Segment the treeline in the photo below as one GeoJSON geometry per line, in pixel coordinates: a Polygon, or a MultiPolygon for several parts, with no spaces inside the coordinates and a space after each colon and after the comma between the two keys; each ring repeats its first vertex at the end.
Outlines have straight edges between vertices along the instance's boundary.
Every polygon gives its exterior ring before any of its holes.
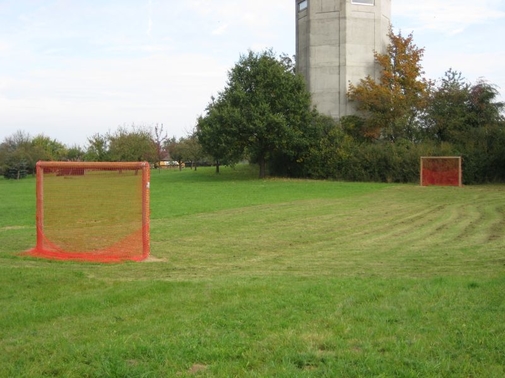
{"type": "Polygon", "coordinates": [[[310,104],[310,97],[300,76],[295,74],[293,61],[286,57],[277,58],[272,51],[245,54],[229,73],[227,87],[208,103],[205,114],[198,119],[197,134],[204,151],[218,161],[236,161],[245,157],[260,165],[260,177],[264,177],[267,167],[271,175],[359,181],[396,182],[418,182],[421,156],[463,156],[463,183],[505,182],[505,121],[503,116],[504,104],[498,101],[499,94],[495,86],[482,80],[472,84],[466,81],[459,72],[449,69],[442,78],[434,82],[424,78],[421,63],[424,51],[413,43],[412,33],[406,37],[389,32],[390,44],[385,54],[375,54],[375,61],[381,74],[378,80],[368,77],[349,87],[348,96],[356,109],[356,115],[345,117],[337,121],[318,113],[310,104]]]}
{"type": "MultiPolygon", "coordinates": [[[[431,140],[427,138],[420,142],[414,143],[405,140],[401,140],[394,143],[377,141],[373,142],[360,142],[342,131],[340,127],[333,128],[313,147],[304,167],[304,172],[300,172],[299,176],[303,176],[322,179],[332,179],[352,181],[399,182],[419,182],[420,156],[462,156],[463,166],[463,183],[468,184],[499,182],[505,182],[505,131],[503,127],[494,129],[477,139],[469,140],[469,144],[464,144],[445,142],[441,143],[437,140],[431,140]]],[[[283,168],[281,164],[274,168],[283,174],[283,168]]]]}
{"type": "Polygon", "coordinates": [[[87,138],[87,142],[83,147],[75,145],[69,148],[57,140],[41,134],[34,137],[23,131],[18,131],[12,135],[5,138],[0,144],[0,175],[10,179],[19,179],[35,173],[35,166],[38,161],[74,161],[99,162],[148,161],[155,167],[159,166],[160,161],[169,160],[176,160],[181,168],[183,162],[196,169],[197,164],[210,164],[210,157],[204,154],[195,134],[179,138],[169,136],[162,125],[149,126],[131,126],[120,126],[114,131],[102,134],[98,133],[87,138]]]}
{"type": "Polygon", "coordinates": [[[132,126],[132,128],[120,127],[114,132],[109,132],[105,134],[96,134],[88,138],[87,144],[84,148],[77,145],[69,147],[55,139],[42,134],[33,137],[29,134],[21,130],[5,138],[0,144],[0,174],[8,178],[20,178],[25,175],[34,173],[36,163],[41,160],[46,161],[122,161],[155,160],[158,153],[155,135],[160,129],[156,126],[154,135],[149,128],[132,126]]]}
{"type": "Polygon", "coordinates": [[[385,54],[374,54],[380,76],[378,80],[368,77],[349,87],[348,96],[357,114],[336,120],[320,114],[311,106],[311,99],[302,77],[296,74],[294,61],[286,56],[277,57],[271,50],[243,55],[229,73],[226,87],[210,100],[204,114],[197,118],[195,131],[182,139],[168,138],[163,126],[119,128],[114,132],[92,135],[84,149],[76,146],[68,148],[55,140],[42,135],[33,138],[20,131],[0,143],[0,174],[18,178],[33,171],[37,160],[104,161],[148,161],[154,164],[164,160],[187,162],[194,166],[201,162],[215,164],[217,173],[221,164],[231,165],[244,160],[259,165],[260,178],[266,175],[356,181],[397,182],[418,182],[421,156],[463,156],[463,183],[505,182],[505,134],[504,103],[499,101],[499,92],[494,85],[483,80],[471,84],[457,71],[449,69],[442,78],[432,81],[424,78],[421,63],[425,51],[414,44],[412,34],[405,37],[390,31],[390,44],[385,54]]]}
{"type": "Polygon", "coordinates": [[[79,146],[68,147],[56,140],[41,134],[34,137],[23,131],[18,131],[12,135],[5,138],[0,145],[0,174],[7,178],[16,179],[22,178],[35,172],[35,165],[39,160],[54,161],[77,161],[82,160],[85,153],[79,146]]]}
{"type": "Polygon", "coordinates": [[[416,109],[414,116],[405,123],[406,117],[390,121],[382,126],[378,126],[380,121],[373,120],[379,115],[371,114],[367,117],[353,116],[342,118],[339,123],[326,120],[326,127],[321,128],[323,135],[311,149],[305,170],[308,176],[316,178],[328,178],[355,181],[401,182],[417,182],[419,178],[420,156],[463,156],[463,181],[467,184],[495,182],[505,182],[505,121],[503,115],[504,104],[497,101],[499,93],[493,85],[481,80],[473,84],[466,82],[458,72],[449,69],[444,77],[424,93],[423,106],[416,109]]]}

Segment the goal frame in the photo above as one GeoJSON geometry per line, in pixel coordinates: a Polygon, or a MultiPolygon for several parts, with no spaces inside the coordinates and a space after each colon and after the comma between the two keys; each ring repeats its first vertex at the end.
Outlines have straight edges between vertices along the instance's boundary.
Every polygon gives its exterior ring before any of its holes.
{"type": "Polygon", "coordinates": [[[36,230],[37,234],[36,247],[33,251],[37,251],[36,256],[41,257],[62,259],[54,256],[51,252],[45,253],[44,220],[44,169],[51,169],[55,170],[59,169],[68,172],[76,172],[76,170],[137,170],[142,172],[142,246],[142,255],[129,258],[118,258],[114,256],[99,256],[98,258],[86,257],[84,253],[70,253],[63,259],[74,260],[85,260],[94,261],[117,262],[125,260],[141,261],[147,258],[150,253],[150,166],[148,162],[68,162],[46,161],[39,161],[36,165],[36,230]]]}
{"type": "MultiPolygon", "coordinates": [[[[424,174],[424,161],[428,159],[436,159],[440,160],[442,159],[453,160],[457,160],[458,164],[458,177],[456,185],[444,184],[440,184],[438,185],[451,186],[463,187],[462,180],[462,156],[420,156],[420,186],[429,186],[425,183],[424,174]]],[[[437,185],[436,183],[431,185],[437,185]]]]}

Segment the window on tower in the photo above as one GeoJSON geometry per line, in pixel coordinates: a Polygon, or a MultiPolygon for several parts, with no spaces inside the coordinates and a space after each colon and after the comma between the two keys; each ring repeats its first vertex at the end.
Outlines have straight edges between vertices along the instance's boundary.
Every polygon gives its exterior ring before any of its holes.
{"type": "Polygon", "coordinates": [[[352,4],[369,5],[375,5],[375,0],[351,0],[352,4]]]}
{"type": "Polygon", "coordinates": [[[307,8],[308,4],[308,0],[303,0],[298,3],[298,10],[301,11],[305,10],[307,8]]]}

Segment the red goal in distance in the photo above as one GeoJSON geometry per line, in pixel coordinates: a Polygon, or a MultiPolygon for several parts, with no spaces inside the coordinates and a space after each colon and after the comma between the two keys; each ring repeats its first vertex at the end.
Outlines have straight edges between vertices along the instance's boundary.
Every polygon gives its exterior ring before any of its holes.
{"type": "Polygon", "coordinates": [[[110,163],[106,162],[95,163],[77,162],[37,162],[36,211],[37,246],[28,252],[31,256],[53,259],[91,261],[101,262],[140,261],[148,257],[150,250],[149,219],[149,202],[150,168],[147,162],[110,163]]]}
{"type": "Polygon", "coordinates": [[[462,186],[462,161],[461,156],[425,156],[420,158],[420,185],[423,186],[435,185],[442,186],[462,186]]]}

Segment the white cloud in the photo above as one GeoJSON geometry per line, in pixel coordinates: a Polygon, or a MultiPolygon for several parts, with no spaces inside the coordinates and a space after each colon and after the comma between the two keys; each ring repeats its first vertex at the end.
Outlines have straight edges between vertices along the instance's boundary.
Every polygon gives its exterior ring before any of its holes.
{"type": "Polygon", "coordinates": [[[395,0],[392,7],[392,18],[395,28],[407,32],[414,31],[414,40],[417,45],[426,49],[422,64],[425,69],[427,78],[438,79],[450,68],[461,72],[466,79],[473,83],[479,78],[483,78],[500,87],[500,92],[505,95],[505,77],[502,69],[505,65],[505,45],[496,39],[505,34],[505,3],[501,0],[482,0],[478,1],[470,0],[426,0],[418,2],[403,0],[395,0]]]}
{"type": "MultiPolygon", "coordinates": [[[[226,73],[247,49],[257,51],[271,48],[280,53],[295,54],[295,2],[291,0],[217,0],[84,2],[77,0],[46,2],[17,0],[0,4],[0,140],[18,130],[25,130],[33,135],[44,133],[65,143],[85,143],[86,138],[98,132],[103,133],[125,124],[150,124],[163,123],[169,133],[180,137],[192,129],[198,115],[202,113],[211,97],[226,86],[226,73]]],[[[472,81],[481,76],[505,90],[505,79],[501,68],[505,66],[505,45],[496,42],[505,32],[505,9],[502,0],[427,0],[415,2],[411,0],[392,0],[393,25],[406,32],[415,31],[415,43],[427,49],[423,63],[429,78],[437,78],[451,66],[472,81]]]]}
{"type": "Polygon", "coordinates": [[[180,56],[159,55],[135,60],[92,60],[85,62],[72,61],[67,63],[70,68],[64,70],[48,69],[32,71],[29,77],[22,80],[11,79],[0,88],[0,106],[3,110],[0,115],[0,124],[29,124],[30,118],[38,130],[52,129],[59,140],[71,144],[78,140],[83,140],[100,130],[104,132],[123,124],[149,124],[164,123],[169,131],[180,136],[191,130],[198,115],[202,113],[211,96],[221,89],[226,79],[226,68],[215,60],[206,56],[195,54],[180,56]],[[86,131],[85,135],[75,134],[78,129],[86,131]]]}
{"type": "Polygon", "coordinates": [[[152,32],[153,23],[152,16],[152,0],[149,0],[148,3],[148,26],[146,34],[150,37],[152,32]]]}
{"type": "Polygon", "coordinates": [[[0,41],[0,54],[7,54],[12,48],[11,44],[3,41],[0,41]]]}
{"type": "Polygon", "coordinates": [[[223,35],[226,31],[228,28],[229,24],[223,24],[219,26],[219,27],[212,31],[212,35],[223,35]]]}
{"type": "Polygon", "coordinates": [[[246,29],[258,36],[268,34],[271,29],[278,25],[285,25],[286,16],[294,18],[294,4],[291,0],[277,1],[265,0],[247,1],[225,0],[218,1],[204,0],[192,0],[187,2],[189,8],[193,11],[212,22],[219,23],[243,33],[246,29]]]}
{"type": "Polygon", "coordinates": [[[493,0],[446,0],[442,1],[438,0],[426,0],[414,2],[409,0],[393,2],[393,11],[396,16],[409,18],[412,24],[411,27],[416,30],[433,30],[451,34],[460,33],[472,25],[481,24],[494,20],[505,18],[505,12],[496,9],[501,1],[493,0]]]}
{"type": "Polygon", "coordinates": [[[451,68],[462,73],[465,78],[468,82],[474,83],[481,78],[488,80],[499,87],[499,91],[503,94],[505,93],[505,74],[500,67],[505,66],[505,55],[501,51],[494,52],[470,53],[463,51],[453,51],[447,54],[437,53],[432,56],[428,55],[429,59],[425,61],[424,67],[428,73],[436,74],[436,76],[429,76],[433,79],[438,79],[442,76],[444,72],[451,68]]]}
{"type": "Polygon", "coordinates": [[[149,36],[151,36],[153,24],[153,22],[151,18],[149,18],[148,23],[148,27],[146,33],[149,36]]]}

